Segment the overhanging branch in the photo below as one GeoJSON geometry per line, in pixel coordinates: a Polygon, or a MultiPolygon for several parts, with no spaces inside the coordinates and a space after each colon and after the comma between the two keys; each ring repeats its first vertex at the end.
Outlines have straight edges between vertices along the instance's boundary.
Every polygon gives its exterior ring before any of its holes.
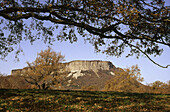
{"type": "Polygon", "coordinates": [[[152,59],[151,59],[149,55],[147,54],[142,50],[138,47],[132,44],[131,44],[128,42],[122,39],[124,42],[132,48],[133,47],[140,51],[142,53],[153,63],[158,66],[162,68],[168,68],[170,65],[163,66],[159,64],[152,59]]]}

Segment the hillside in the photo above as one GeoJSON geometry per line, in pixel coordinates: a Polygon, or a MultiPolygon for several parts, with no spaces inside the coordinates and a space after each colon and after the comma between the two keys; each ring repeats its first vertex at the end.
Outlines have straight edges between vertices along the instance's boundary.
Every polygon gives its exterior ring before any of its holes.
{"type": "Polygon", "coordinates": [[[82,70],[80,71],[71,72],[64,78],[66,79],[62,82],[62,86],[63,84],[64,88],[69,89],[81,89],[82,87],[95,86],[97,87],[96,90],[99,90],[103,89],[106,82],[108,80],[115,77],[113,76],[115,75],[113,71],[111,70],[99,70],[96,72],[92,70],[82,70]]]}

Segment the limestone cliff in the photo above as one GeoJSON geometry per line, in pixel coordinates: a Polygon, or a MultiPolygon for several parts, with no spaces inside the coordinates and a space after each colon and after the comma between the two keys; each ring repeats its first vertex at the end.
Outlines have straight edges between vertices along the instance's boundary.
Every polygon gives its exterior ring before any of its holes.
{"type": "Polygon", "coordinates": [[[69,72],[70,69],[70,71],[79,70],[91,70],[95,71],[100,70],[110,70],[111,68],[115,68],[113,64],[111,62],[107,61],[93,60],[88,61],[86,60],[75,60],[77,61],[73,61],[66,63],[66,68],[69,72]]]}
{"type": "MultiPolygon", "coordinates": [[[[113,68],[114,70],[115,66],[109,61],[93,60],[74,60],[76,61],[67,62],[69,63],[64,63],[66,66],[66,70],[71,72],[85,70],[92,70],[96,72],[99,70],[109,70],[113,68]]],[[[19,73],[23,70],[27,68],[26,66],[26,68],[13,70],[11,72],[12,75],[18,74],[19,73]]]]}

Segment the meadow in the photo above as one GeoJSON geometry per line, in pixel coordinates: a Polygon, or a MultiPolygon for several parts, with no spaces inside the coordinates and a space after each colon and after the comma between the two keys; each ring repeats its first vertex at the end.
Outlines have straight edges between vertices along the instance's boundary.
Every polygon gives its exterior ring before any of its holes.
{"type": "Polygon", "coordinates": [[[77,111],[90,112],[112,112],[116,111],[121,112],[168,112],[170,109],[170,94],[162,94],[140,93],[133,93],[117,92],[113,92],[91,91],[86,91],[64,90],[42,90],[30,89],[26,90],[16,89],[0,89],[0,111],[5,112],[42,112],[46,111],[51,112],[73,112],[77,111]]]}

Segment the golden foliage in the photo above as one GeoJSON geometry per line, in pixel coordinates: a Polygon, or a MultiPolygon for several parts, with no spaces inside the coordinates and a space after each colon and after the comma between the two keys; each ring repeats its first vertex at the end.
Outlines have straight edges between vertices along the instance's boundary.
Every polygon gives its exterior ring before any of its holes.
{"type": "Polygon", "coordinates": [[[143,81],[143,77],[141,77],[140,70],[138,66],[139,65],[136,65],[129,68],[121,69],[120,69],[116,71],[115,72],[115,77],[112,79],[107,81],[105,85],[105,88],[104,89],[108,91],[118,91],[123,92],[121,91],[130,92],[136,92],[140,91],[141,87],[140,89],[140,83],[138,83],[143,81]]]}
{"type": "Polygon", "coordinates": [[[56,81],[60,81],[62,78],[62,74],[65,68],[63,64],[60,63],[64,61],[64,56],[59,53],[54,52],[51,48],[48,48],[47,50],[39,52],[37,57],[35,61],[31,63],[27,62],[28,66],[22,73],[25,78],[26,81],[32,84],[37,86],[40,89],[48,89],[51,85],[55,85],[59,83],[56,81]]]}

